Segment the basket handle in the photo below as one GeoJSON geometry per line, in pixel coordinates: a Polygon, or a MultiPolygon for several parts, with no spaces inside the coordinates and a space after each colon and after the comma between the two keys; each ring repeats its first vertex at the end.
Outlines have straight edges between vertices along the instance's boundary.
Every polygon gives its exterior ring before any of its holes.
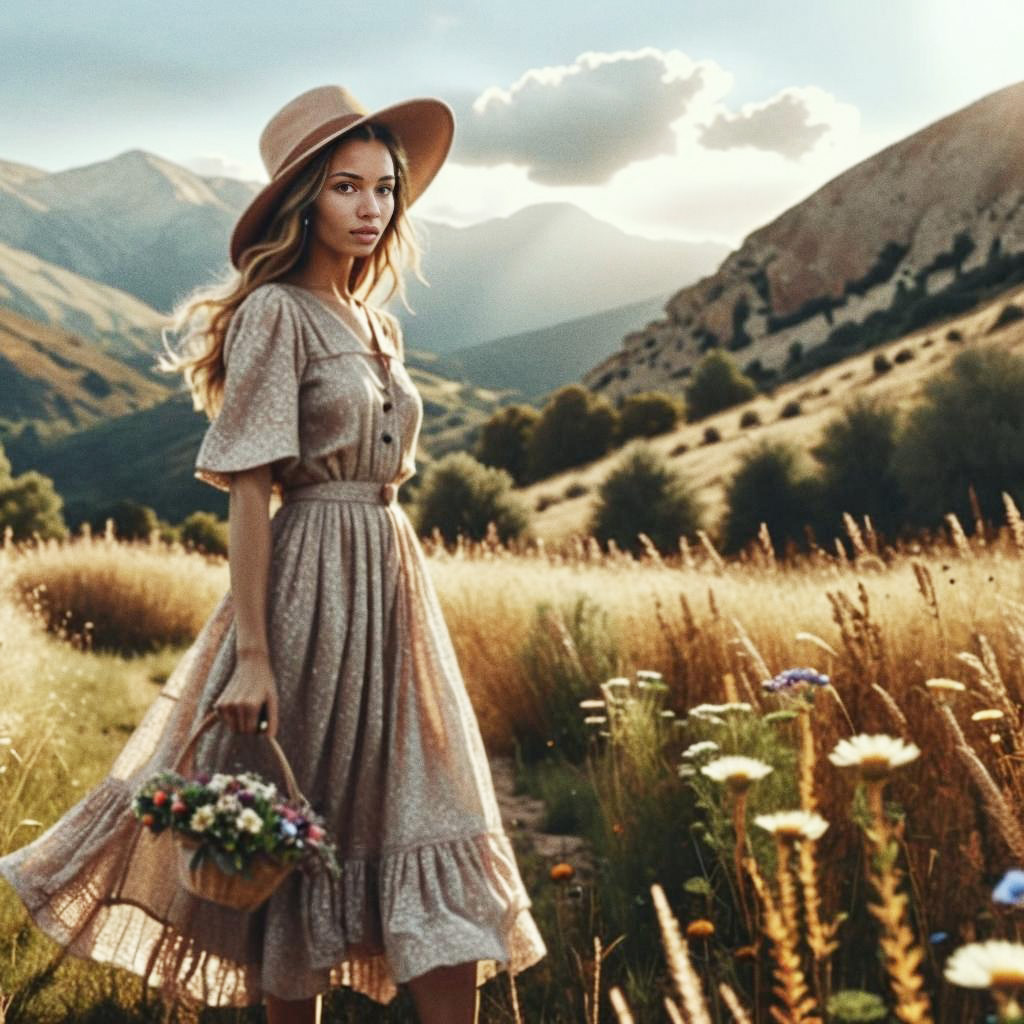
{"type": "MultiPolygon", "coordinates": [[[[284,776],[288,795],[294,801],[308,805],[308,802],[299,789],[292,769],[280,745],[274,737],[268,737],[273,752],[284,776]]],[[[173,771],[179,771],[182,764],[189,758],[199,738],[207,729],[220,720],[218,712],[214,710],[208,713],[197,725],[185,746],[172,766],[173,771]]]]}

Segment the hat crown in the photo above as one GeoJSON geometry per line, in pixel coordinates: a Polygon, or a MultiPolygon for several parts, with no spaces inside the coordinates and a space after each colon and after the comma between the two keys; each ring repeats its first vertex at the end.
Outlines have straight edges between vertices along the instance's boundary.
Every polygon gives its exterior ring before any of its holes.
{"type": "Polygon", "coordinates": [[[369,111],[350,91],[340,85],[327,85],[314,88],[297,96],[273,115],[261,134],[259,142],[260,154],[271,180],[297,155],[323,137],[365,116],[369,111]]]}

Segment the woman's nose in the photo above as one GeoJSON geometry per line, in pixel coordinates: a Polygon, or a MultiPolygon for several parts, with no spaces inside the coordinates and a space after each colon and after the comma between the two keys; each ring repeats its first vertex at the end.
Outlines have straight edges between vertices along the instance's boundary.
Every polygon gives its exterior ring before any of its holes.
{"type": "Polygon", "coordinates": [[[365,217],[372,217],[379,216],[380,212],[380,205],[376,196],[371,193],[363,193],[358,211],[360,216],[365,217]]]}

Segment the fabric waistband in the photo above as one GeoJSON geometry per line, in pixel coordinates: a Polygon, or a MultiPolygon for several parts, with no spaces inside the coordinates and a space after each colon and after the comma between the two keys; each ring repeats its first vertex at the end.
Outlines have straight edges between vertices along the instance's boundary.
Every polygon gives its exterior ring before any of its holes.
{"type": "Polygon", "coordinates": [[[375,481],[332,480],[304,485],[283,490],[283,502],[287,504],[296,501],[318,500],[339,501],[355,501],[367,503],[388,505],[394,503],[397,497],[398,486],[393,483],[382,483],[375,481]]]}

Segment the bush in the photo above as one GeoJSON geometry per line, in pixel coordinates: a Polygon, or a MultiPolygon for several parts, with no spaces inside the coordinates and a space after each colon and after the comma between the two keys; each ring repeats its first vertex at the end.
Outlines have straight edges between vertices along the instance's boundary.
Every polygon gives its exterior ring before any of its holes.
{"type": "Polygon", "coordinates": [[[802,406],[799,400],[789,400],[783,407],[780,413],[780,419],[793,418],[800,415],[802,411],[802,406]]]}
{"type": "Polygon", "coordinates": [[[894,363],[899,364],[909,362],[915,358],[914,352],[909,348],[905,347],[897,351],[894,357],[894,363]]]}
{"type": "Polygon", "coordinates": [[[833,534],[840,532],[842,512],[848,512],[858,518],[869,514],[875,527],[884,533],[891,534],[902,526],[905,518],[904,503],[892,466],[897,437],[898,419],[896,408],[876,399],[860,396],[845,406],[837,417],[825,426],[822,441],[811,451],[822,467],[822,493],[823,521],[833,534]]]}
{"type": "Polygon", "coordinates": [[[52,480],[35,471],[28,471],[16,477],[12,476],[10,463],[1,444],[0,446],[0,537],[9,526],[15,541],[29,540],[36,533],[43,539],[61,539],[67,536],[68,530],[62,514],[63,501],[55,489],[52,480]]]}
{"type": "Polygon", "coordinates": [[[518,498],[511,494],[512,478],[508,471],[486,467],[466,452],[453,452],[433,463],[426,469],[420,490],[416,512],[417,528],[421,534],[429,534],[436,526],[447,543],[453,543],[460,533],[473,540],[482,540],[486,535],[488,523],[494,521],[501,542],[521,534],[528,526],[528,513],[518,498]]]}
{"type": "Polygon", "coordinates": [[[537,410],[528,405],[514,404],[497,411],[482,427],[476,453],[477,458],[486,465],[508,471],[517,484],[525,484],[528,479],[528,451],[533,431],[540,416],[537,410]]]}
{"type": "Polygon", "coordinates": [[[228,525],[211,513],[202,511],[196,511],[189,515],[181,524],[179,530],[179,538],[182,543],[202,552],[213,555],[228,555],[228,525]]]}
{"type": "Polygon", "coordinates": [[[686,390],[688,417],[691,421],[699,420],[713,413],[741,403],[754,396],[756,389],[754,382],[740,372],[733,360],[725,352],[715,351],[705,356],[697,366],[691,383],[686,390]]]}
{"type": "Polygon", "coordinates": [[[746,429],[755,426],[760,425],[761,421],[761,417],[757,411],[753,409],[748,409],[742,413],[739,423],[740,429],[746,429]]]}
{"type": "Polygon", "coordinates": [[[678,398],[664,392],[654,391],[633,394],[627,397],[619,410],[617,438],[620,444],[638,437],[651,437],[672,430],[685,411],[683,404],[678,398]]]}
{"type": "Polygon", "coordinates": [[[702,437],[702,442],[704,445],[708,445],[720,442],[722,438],[720,430],[713,426],[708,426],[704,431],[702,437]]]}
{"type": "Polygon", "coordinates": [[[986,519],[1003,518],[1002,491],[1008,492],[1019,505],[1024,503],[1024,407],[1020,397],[1024,390],[1024,358],[999,348],[981,351],[968,350],[956,355],[948,373],[928,380],[923,401],[911,414],[894,454],[894,468],[914,521],[926,525],[938,523],[947,512],[955,512],[964,522],[973,521],[967,488],[973,485],[986,519]]]}
{"type": "Polygon", "coordinates": [[[1024,309],[1020,306],[1013,303],[1008,303],[1002,310],[995,321],[986,333],[992,333],[1010,324],[1018,321],[1024,318],[1024,309]]]}
{"type": "Polygon", "coordinates": [[[964,338],[962,332],[956,329],[952,329],[946,332],[946,339],[951,342],[956,343],[962,342],[964,338]]]}
{"type": "Polygon", "coordinates": [[[590,492],[590,487],[579,481],[572,481],[565,489],[563,493],[565,498],[570,499],[582,496],[590,492]]]}
{"type": "Polygon", "coordinates": [[[678,551],[680,535],[693,536],[700,525],[700,510],[695,493],[683,477],[667,465],[665,458],[642,442],[637,442],[625,451],[617,465],[601,484],[590,530],[602,544],[613,538],[620,548],[639,554],[644,549],[638,538],[639,531],[647,534],[659,551],[666,553],[678,551]]]}
{"type": "Polygon", "coordinates": [[[538,480],[567,468],[580,465],[598,458],[607,453],[617,425],[617,413],[606,399],[596,396],[583,386],[575,384],[557,390],[543,409],[530,437],[527,456],[529,479],[538,480]]]}
{"type": "Polygon", "coordinates": [[[881,375],[891,370],[893,366],[893,364],[885,353],[879,352],[874,355],[872,362],[873,371],[877,375],[881,375]]]}
{"type": "Polygon", "coordinates": [[[781,550],[786,542],[800,542],[804,534],[804,526],[815,522],[818,504],[818,484],[805,472],[798,449],[792,445],[764,440],[743,455],[740,466],[726,489],[726,513],[722,531],[723,546],[728,553],[738,552],[757,537],[761,523],[766,523],[777,551],[781,550]]]}
{"type": "Polygon", "coordinates": [[[690,445],[684,442],[676,445],[672,448],[669,454],[672,457],[683,455],[690,450],[690,445]]]}
{"type": "Polygon", "coordinates": [[[563,499],[557,495],[548,493],[544,493],[537,496],[533,509],[537,512],[542,512],[548,508],[560,502],[563,499]]]}
{"type": "Polygon", "coordinates": [[[113,521],[114,531],[117,538],[124,540],[147,539],[152,531],[160,528],[155,510],[132,500],[126,499],[105,507],[93,515],[90,521],[90,525],[94,533],[104,533],[108,519],[113,521]]]}

